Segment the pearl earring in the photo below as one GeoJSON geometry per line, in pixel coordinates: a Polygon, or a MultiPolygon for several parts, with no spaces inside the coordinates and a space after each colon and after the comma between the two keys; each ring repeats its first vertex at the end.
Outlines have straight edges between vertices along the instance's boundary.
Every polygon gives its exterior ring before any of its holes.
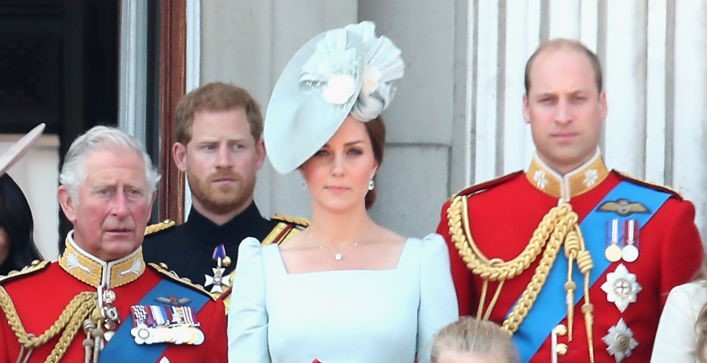
{"type": "Polygon", "coordinates": [[[370,180],[369,184],[368,185],[368,189],[369,191],[374,189],[375,188],[375,184],[373,180],[370,180]]]}

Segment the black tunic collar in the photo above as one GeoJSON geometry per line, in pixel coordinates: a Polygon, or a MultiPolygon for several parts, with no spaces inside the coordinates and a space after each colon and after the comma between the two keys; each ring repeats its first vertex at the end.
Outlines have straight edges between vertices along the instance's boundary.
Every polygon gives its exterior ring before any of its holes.
{"type": "Polygon", "coordinates": [[[222,225],[218,225],[213,222],[201,214],[192,206],[188,219],[184,224],[187,233],[196,239],[200,240],[215,247],[220,244],[228,245],[239,244],[242,238],[249,236],[258,236],[259,227],[262,224],[263,218],[254,202],[250,202],[252,203],[242,212],[229,221],[222,225]],[[209,240],[202,240],[206,237],[209,240]]]}

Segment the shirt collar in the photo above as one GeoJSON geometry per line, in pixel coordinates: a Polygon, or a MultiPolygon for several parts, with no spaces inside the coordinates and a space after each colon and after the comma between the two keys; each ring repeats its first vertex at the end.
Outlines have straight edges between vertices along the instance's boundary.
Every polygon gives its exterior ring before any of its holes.
{"type": "Polygon", "coordinates": [[[573,197],[586,192],[602,182],[608,176],[609,172],[598,149],[595,155],[588,161],[565,175],[561,175],[552,169],[539,158],[536,153],[526,173],[526,178],[533,186],[547,194],[562,200],[568,201],[573,197]]]}
{"type": "Polygon", "coordinates": [[[127,256],[120,259],[108,262],[102,260],[97,257],[92,255],[77,245],[73,238],[73,230],[68,233],[65,241],[66,247],[58,262],[61,267],[69,274],[83,282],[97,288],[101,286],[112,288],[118,287],[129,283],[135,280],[142,275],[145,269],[141,247],[127,256]]]}

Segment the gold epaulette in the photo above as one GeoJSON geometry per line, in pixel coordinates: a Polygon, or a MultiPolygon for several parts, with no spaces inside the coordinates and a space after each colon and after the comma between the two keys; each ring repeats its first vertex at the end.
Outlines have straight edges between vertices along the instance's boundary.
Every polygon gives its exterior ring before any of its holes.
{"type": "Polygon", "coordinates": [[[268,245],[274,243],[279,244],[293,237],[298,234],[309,225],[308,219],[301,217],[284,216],[283,215],[276,214],[270,219],[278,222],[274,228],[270,232],[261,242],[262,245],[268,245]]]}
{"type": "Polygon", "coordinates": [[[470,186],[462,190],[457,193],[452,195],[449,199],[450,201],[459,196],[468,196],[482,191],[487,190],[511,180],[524,173],[523,171],[518,171],[513,173],[505,175],[495,179],[470,186]]]}
{"type": "Polygon", "coordinates": [[[216,301],[218,297],[213,295],[204,289],[204,287],[198,284],[192,282],[189,278],[181,277],[175,272],[169,269],[167,265],[163,263],[158,264],[154,263],[147,263],[151,268],[161,275],[167,277],[167,278],[180,284],[191,288],[196,290],[208,296],[211,300],[216,301]]]}
{"type": "Polygon", "coordinates": [[[644,180],[639,179],[631,176],[626,173],[615,170],[612,170],[615,172],[622,178],[633,183],[670,194],[679,199],[682,200],[684,199],[681,194],[677,191],[669,187],[651,182],[644,180]]]}
{"type": "Polygon", "coordinates": [[[144,235],[148,235],[162,231],[170,228],[175,226],[176,222],[172,220],[167,219],[163,221],[153,224],[146,226],[145,230],[144,235]]]}
{"type": "Polygon", "coordinates": [[[278,214],[274,214],[271,218],[271,220],[275,220],[281,222],[285,222],[285,223],[297,225],[299,227],[305,228],[309,225],[309,221],[307,218],[301,217],[290,216],[278,214]]]}
{"type": "Polygon", "coordinates": [[[18,271],[16,270],[11,271],[6,275],[0,275],[0,284],[22,277],[35,273],[44,269],[50,265],[50,261],[42,260],[44,261],[37,260],[33,260],[31,264],[18,271]]]}

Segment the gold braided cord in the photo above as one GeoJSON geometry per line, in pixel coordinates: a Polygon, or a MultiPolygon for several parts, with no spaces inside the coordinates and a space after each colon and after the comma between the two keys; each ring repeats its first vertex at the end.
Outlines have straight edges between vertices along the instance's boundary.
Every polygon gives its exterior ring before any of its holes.
{"type": "Polygon", "coordinates": [[[485,279],[483,281],[480,299],[479,298],[479,303],[477,307],[477,313],[476,315],[477,319],[482,319],[483,315],[484,317],[483,311],[484,303],[485,305],[486,294],[488,290],[489,281],[485,279]]]}
{"type": "Polygon", "coordinates": [[[590,301],[589,289],[590,285],[590,274],[593,267],[593,261],[590,253],[586,250],[586,246],[579,226],[575,225],[575,231],[579,242],[580,248],[577,255],[577,263],[581,271],[584,275],[584,303],[581,310],[585,318],[585,324],[589,353],[590,363],[594,363],[593,328],[593,305],[590,301]]]}
{"type": "Polygon", "coordinates": [[[502,290],[505,281],[500,281],[489,303],[487,308],[484,313],[484,307],[486,296],[488,289],[489,281],[485,279],[483,282],[481,294],[477,308],[477,312],[476,317],[482,320],[488,320],[490,317],[490,315],[493,310],[502,290]]]}
{"type": "Polygon", "coordinates": [[[577,220],[577,215],[569,209],[569,213],[558,217],[560,220],[553,221],[554,227],[543,253],[542,257],[528,286],[523,292],[518,302],[513,308],[503,324],[503,328],[512,333],[516,331],[529,312],[533,305],[548,276],[550,270],[554,263],[559,252],[560,247],[568,233],[577,220]]]}
{"type": "Polygon", "coordinates": [[[97,292],[82,292],[76,295],[62,312],[57,320],[43,333],[39,337],[27,333],[16,310],[15,306],[6,290],[0,285],[0,306],[6,315],[9,325],[15,334],[19,343],[30,351],[46,343],[61,332],[61,336],[45,362],[59,362],[68,348],[81,325],[84,319],[90,316],[97,307],[97,292]]]}
{"type": "Polygon", "coordinates": [[[564,247],[565,255],[568,261],[567,278],[564,287],[566,291],[566,303],[568,327],[568,339],[571,343],[573,339],[574,305],[574,293],[576,289],[576,285],[572,278],[573,272],[573,263],[577,258],[581,247],[578,234],[574,229],[568,233],[565,239],[564,247]]]}
{"type": "Polygon", "coordinates": [[[524,272],[542,251],[543,255],[528,286],[522,294],[520,299],[502,325],[510,334],[516,331],[532,307],[558,254],[560,247],[578,219],[577,215],[572,210],[569,204],[564,203],[553,208],[544,217],[534,232],[529,242],[521,253],[513,259],[507,262],[497,258],[489,259],[485,257],[473,240],[470,230],[468,212],[464,196],[455,196],[447,212],[449,230],[452,241],[469,269],[484,280],[497,281],[503,281],[514,278],[524,272]]]}
{"type": "MultiPolygon", "coordinates": [[[[89,297],[90,300],[86,300],[80,303],[74,314],[71,317],[66,326],[58,342],[51,352],[46,361],[47,362],[59,362],[62,358],[71,343],[86,317],[91,315],[91,311],[97,311],[96,307],[97,305],[97,299],[95,297],[89,297]]],[[[69,305],[65,311],[71,306],[69,305]]]]}
{"type": "Polygon", "coordinates": [[[572,278],[574,262],[584,276],[584,302],[581,309],[584,316],[588,342],[590,362],[594,362],[593,339],[593,308],[589,296],[589,281],[593,263],[590,253],[586,248],[581,230],[578,224],[578,216],[568,203],[562,203],[549,211],[536,228],[524,250],[516,257],[509,261],[504,261],[498,258],[488,259],[480,250],[473,240],[469,224],[469,217],[465,196],[457,196],[452,199],[447,212],[448,225],[451,239],[467,267],[476,275],[482,278],[484,283],[477,313],[477,318],[488,320],[505,281],[523,273],[542,251],[542,256],[528,285],[502,325],[503,329],[511,335],[515,333],[531,309],[544,285],[561,248],[564,244],[564,253],[568,260],[567,280],[565,284],[566,295],[567,315],[571,341],[574,316],[574,293],[576,285],[572,278]],[[482,315],[489,281],[499,281],[498,286],[484,315],[482,315]]]}
{"type": "Polygon", "coordinates": [[[530,241],[518,256],[507,262],[497,258],[491,259],[486,258],[473,241],[468,223],[468,211],[464,196],[458,196],[453,199],[447,212],[449,230],[451,238],[467,266],[473,273],[491,281],[508,280],[520,275],[539,256],[550,236],[554,227],[562,217],[570,213],[575,215],[575,222],[577,217],[568,204],[563,204],[553,208],[542,220],[534,232],[530,241]]]}
{"type": "Polygon", "coordinates": [[[502,290],[505,281],[500,281],[494,294],[491,301],[490,300],[488,308],[487,310],[483,317],[483,320],[489,320],[492,310],[493,310],[502,290]]]}

